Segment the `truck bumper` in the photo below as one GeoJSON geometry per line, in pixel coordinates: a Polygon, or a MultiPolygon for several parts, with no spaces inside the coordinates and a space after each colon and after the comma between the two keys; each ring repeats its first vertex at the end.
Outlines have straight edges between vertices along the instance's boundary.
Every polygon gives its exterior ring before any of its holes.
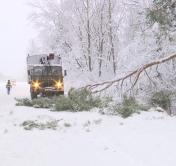
{"type": "Polygon", "coordinates": [[[41,95],[43,97],[50,97],[55,96],[64,95],[64,90],[62,89],[57,90],[57,89],[50,87],[46,87],[48,88],[42,88],[35,90],[36,89],[31,89],[31,96],[37,96],[32,98],[37,98],[38,95],[41,95]]]}

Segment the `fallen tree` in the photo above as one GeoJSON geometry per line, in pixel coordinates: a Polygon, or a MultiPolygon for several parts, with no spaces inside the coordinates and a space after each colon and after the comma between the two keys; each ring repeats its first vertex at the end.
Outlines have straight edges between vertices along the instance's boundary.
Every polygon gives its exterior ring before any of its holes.
{"type": "Polygon", "coordinates": [[[86,87],[83,87],[89,90],[93,93],[96,93],[101,92],[105,90],[118,83],[120,83],[122,87],[125,80],[130,79],[133,77],[135,77],[131,87],[129,88],[132,89],[133,89],[137,83],[142,73],[145,73],[150,80],[152,79],[148,76],[147,69],[152,68],[150,67],[157,66],[158,68],[158,65],[165,63],[172,60],[176,58],[176,54],[172,54],[174,55],[171,55],[162,59],[156,60],[149,63],[145,64],[142,66],[133,71],[128,74],[127,74],[124,76],[115,80],[109,81],[104,82],[91,85],[87,85],[86,87]]]}

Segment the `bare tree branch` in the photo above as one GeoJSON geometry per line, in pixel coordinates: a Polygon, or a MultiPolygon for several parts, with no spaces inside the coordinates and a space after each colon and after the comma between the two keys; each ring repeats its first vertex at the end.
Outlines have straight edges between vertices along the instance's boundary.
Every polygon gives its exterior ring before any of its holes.
{"type": "MultiPolygon", "coordinates": [[[[133,76],[135,76],[135,79],[131,87],[131,89],[134,88],[138,81],[140,77],[143,72],[147,73],[147,70],[148,69],[154,66],[159,66],[157,65],[162,64],[166,62],[167,62],[176,58],[176,54],[172,54],[174,55],[171,55],[165,58],[157,60],[154,61],[144,65],[135,70],[128,74],[116,80],[103,82],[102,83],[98,83],[93,85],[88,85],[85,87],[83,87],[89,90],[93,92],[91,93],[96,93],[101,92],[109,88],[115,84],[121,82],[121,87],[122,87],[125,80],[129,79],[133,76]]],[[[148,76],[149,78],[149,75],[147,74],[148,76]]]]}

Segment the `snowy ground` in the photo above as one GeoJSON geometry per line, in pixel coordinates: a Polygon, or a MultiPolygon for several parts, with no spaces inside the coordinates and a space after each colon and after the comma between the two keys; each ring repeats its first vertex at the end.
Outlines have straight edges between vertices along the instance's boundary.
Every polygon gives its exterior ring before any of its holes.
{"type": "Polygon", "coordinates": [[[81,113],[60,113],[50,112],[46,110],[37,109],[22,107],[16,107],[15,104],[14,97],[28,97],[29,93],[28,85],[25,83],[17,83],[17,86],[13,90],[11,96],[7,96],[4,83],[0,83],[0,166],[119,166],[176,166],[176,160],[175,154],[176,148],[176,117],[168,117],[165,113],[148,112],[137,115],[131,118],[124,120],[118,117],[112,116],[99,115],[98,113],[89,113],[85,112],[81,113]],[[53,120],[59,120],[57,130],[41,130],[35,129],[28,131],[23,129],[20,125],[24,120],[37,120],[43,122],[53,120]],[[70,124],[70,126],[66,125],[64,124],[70,124]]]}

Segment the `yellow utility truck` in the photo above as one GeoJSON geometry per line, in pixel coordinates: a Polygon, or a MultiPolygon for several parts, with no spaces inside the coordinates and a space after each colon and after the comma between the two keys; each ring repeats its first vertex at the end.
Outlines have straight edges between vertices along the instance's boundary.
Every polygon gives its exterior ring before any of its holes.
{"type": "Polygon", "coordinates": [[[64,76],[66,76],[66,70],[64,71],[64,75],[63,73],[61,57],[52,53],[48,54],[34,55],[28,55],[27,60],[27,68],[28,78],[28,82],[30,85],[30,90],[31,98],[33,99],[38,97],[39,95],[43,97],[47,97],[57,95],[63,95],[64,93],[64,76]]]}

